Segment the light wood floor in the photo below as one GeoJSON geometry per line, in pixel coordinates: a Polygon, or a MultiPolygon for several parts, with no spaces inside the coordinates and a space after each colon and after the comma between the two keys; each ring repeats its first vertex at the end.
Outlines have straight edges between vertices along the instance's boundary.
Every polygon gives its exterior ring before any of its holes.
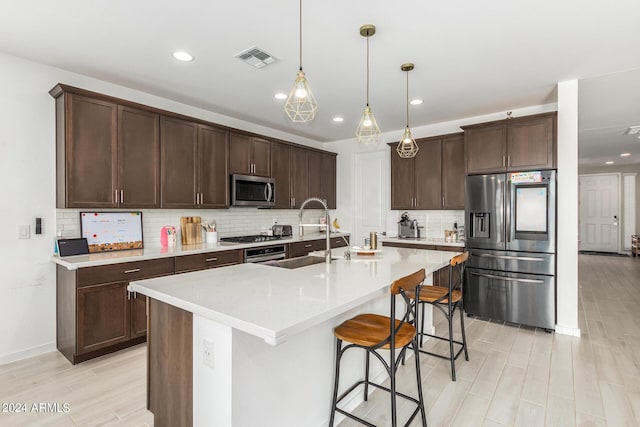
{"type": "MultiPolygon", "coordinates": [[[[459,358],[457,364],[458,382],[451,382],[448,361],[426,356],[421,357],[422,372],[429,426],[640,426],[640,259],[589,255],[579,255],[579,319],[582,338],[545,333],[541,331],[466,318],[471,361],[459,358]]],[[[69,413],[0,414],[0,426],[153,426],[153,416],[145,409],[146,377],[146,347],[142,345],[72,367],[57,351],[0,367],[0,403],[26,403],[29,411],[33,403],[69,403],[69,413]]],[[[389,425],[387,394],[378,391],[355,411],[380,427],[389,425]]],[[[402,390],[413,393],[414,381],[412,363],[399,373],[402,390]]],[[[399,413],[406,414],[410,409],[409,405],[400,402],[399,413]]],[[[347,419],[340,427],[353,427],[359,425],[347,419]]]]}

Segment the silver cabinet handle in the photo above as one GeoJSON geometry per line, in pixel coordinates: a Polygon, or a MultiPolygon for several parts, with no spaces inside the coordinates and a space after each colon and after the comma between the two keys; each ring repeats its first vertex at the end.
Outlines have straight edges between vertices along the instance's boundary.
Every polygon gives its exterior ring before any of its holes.
{"type": "Polygon", "coordinates": [[[129,291],[127,291],[127,299],[130,300],[131,298],[131,292],[129,291]]]}
{"type": "Polygon", "coordinates": [[[501,259],[518,260],[526,261],[541,262],[545,261],[545,259],[544,258],[534,257],[527,257],[509,256],[503,255],[481,254],[477,254],[477,256],[501,259]]]}
{"type": "Polygon", "coordinates": [[[504,168],[505,164],[505,157],[503,154],[502,161],[502,165],[504,168]]]}
{"type": "Polygon", "coordinates": [[[507,158],[507,166],[510,166],[510,155],[508,155],[507,158]]]}
{"type": "Polygon", "coordinates": [[[292,205],[294,208],[296,205],[296,199],[295,197],[291,199],[293,200],[292,205]]]}
{"type": "Polygon", "coordinates": [[[119,202],[118,195],[118,191],[116,188],[115,193],[115,204],[118,204],[119,202]]]}
{"type": "Polygon", "coordinates": [[[124,190],[120,190],[120,203],[123,204],[124,202],[124,190]]]}
{"type": "Polygon", "coordinates": [[[200,205],[204,205],[204,194],[202,193],[200,193],[200,205]]]}
{"type": "Polygon", "coordinates": [[[442,207],[446,206],[445,205],[445,198],[443,195],[442,200],[442,207]]]}
{"type": "Polygon", "coordinates": [[[133,273],[141,271],[142,270],[138,268],[136,269],[125,270],[124,273],[125,274],[133,273]]]}
{"type": "Polygon", "coordinates": [[[305,248],[309,248],[312,247],[312,244],[308,244],[304,245],[305,248]]]}
{"type": "Polygon", "coordinates": [[[216,261],[219,259],[216,257],[212,257],[214,258],[209,258],[205,259],[205,262],[211,262],[216,261]]]}
{"type": "Polygon", "coordinates": [[[506,281],[513,282],[536,283],[545,283],[544,280],[536,279],[532,279],[516,278],[500,276],[496,275],[476,273],[474,272],[469,273],[476,276],[477,276],[506,281]]]}

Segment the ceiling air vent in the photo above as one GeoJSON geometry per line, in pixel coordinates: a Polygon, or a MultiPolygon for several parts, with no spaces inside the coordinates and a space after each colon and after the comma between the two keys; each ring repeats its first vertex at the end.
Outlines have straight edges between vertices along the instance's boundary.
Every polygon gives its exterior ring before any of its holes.
{"type": "Polygon", "coordinates": [[[276,59],[268,53],[254,46],[239,53],[234,56],[244,61],[250,65],[254,67],[259,69],[271,64],[275,62],[276,59]]]}
{"type": "Polygon", "coordinates": [[[630,135],[635,135],[640,134],[640,125],[636,125],[634,126],[630,126],[625,133],[625,134],[630,135]]]}

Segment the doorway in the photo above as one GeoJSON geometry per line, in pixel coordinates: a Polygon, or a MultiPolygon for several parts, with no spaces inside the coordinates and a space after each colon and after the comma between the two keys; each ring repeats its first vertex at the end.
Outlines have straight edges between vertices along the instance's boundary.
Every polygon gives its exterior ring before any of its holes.
{"type": "Polygon", "coordinates": [[[369,237],[370,232],[381,232],[385,231],[389,197],[388,180],[389,173],[388,168],[388,150],[379,150],[375,151],[359,152],[355,154],[355,167],[354,198],[353,202],[355,206],[352,241],[351,245],[362,245],[364,237],[369,237]]]}
{"type": "Polygon", "coordinates": [[[579,176],[579,251],[609,252],[619,252],[620,226],[620,174],[592,174],[579,176]]]}

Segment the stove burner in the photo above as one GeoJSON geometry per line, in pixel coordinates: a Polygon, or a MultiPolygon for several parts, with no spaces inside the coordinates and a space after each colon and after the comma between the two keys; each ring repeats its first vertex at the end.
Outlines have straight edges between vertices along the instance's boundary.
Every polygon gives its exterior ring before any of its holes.
{"type": "Polygon", "coordinates": [[[282,238],[279,236],[255,235],[249,236],[240,236],[223,238],[219,239],[222,241],[236,243],[249,243],[264,242],[276,240],[280,240],[282,238]]]}

